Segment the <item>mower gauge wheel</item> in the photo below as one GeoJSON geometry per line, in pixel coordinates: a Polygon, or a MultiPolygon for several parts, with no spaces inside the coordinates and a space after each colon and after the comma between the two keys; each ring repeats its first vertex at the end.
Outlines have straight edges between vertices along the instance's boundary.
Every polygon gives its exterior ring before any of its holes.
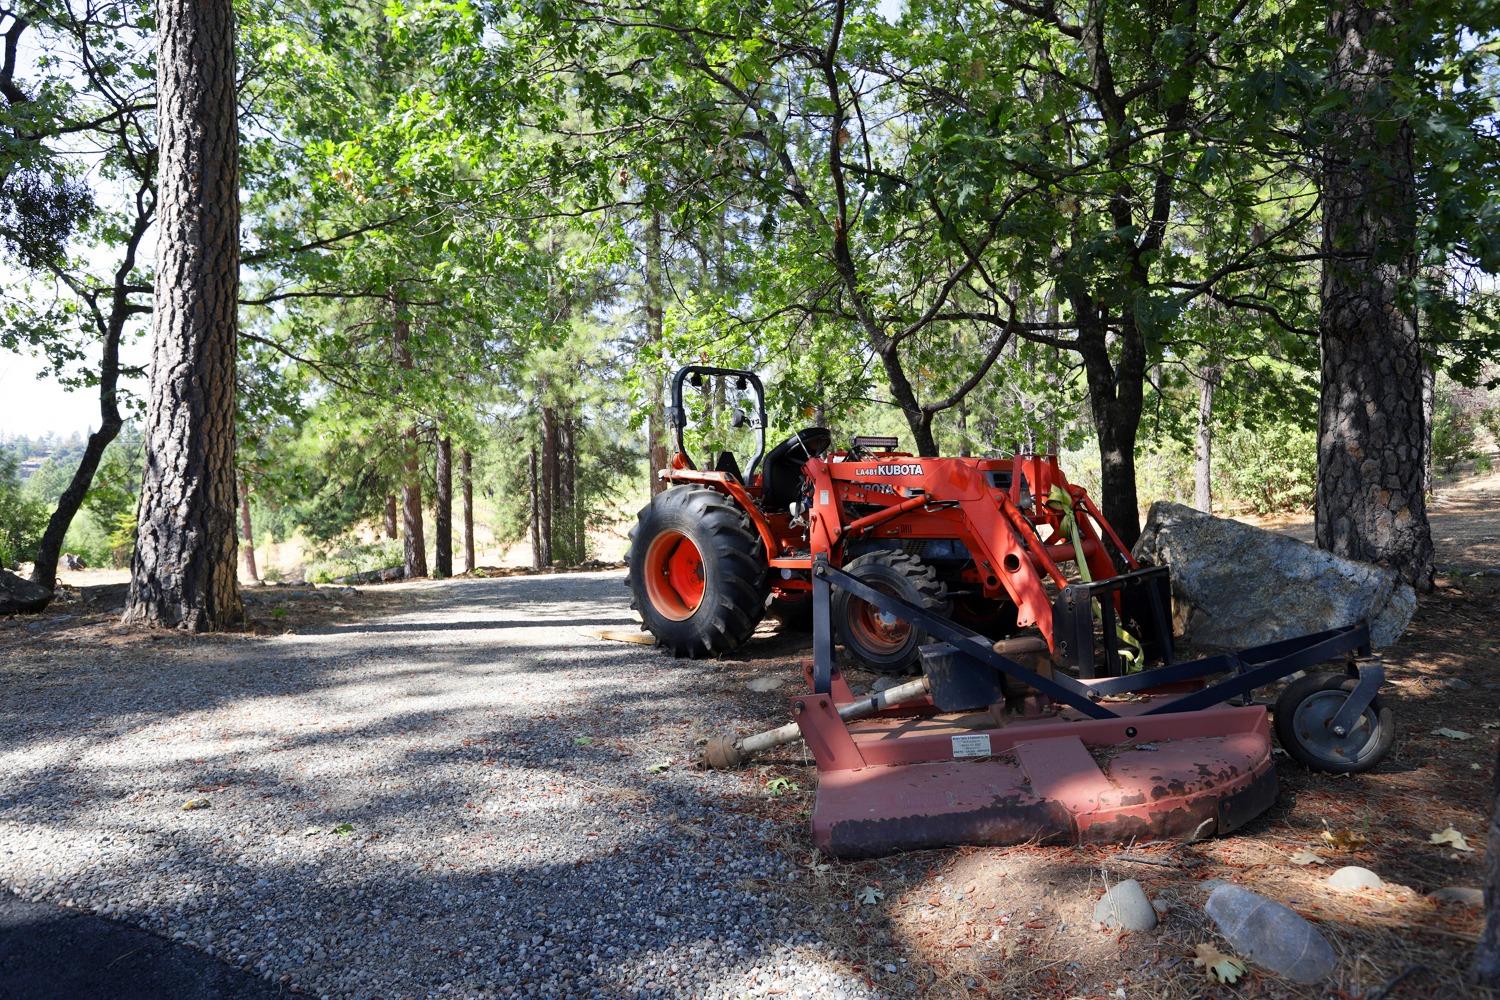
{"type": "Polygon", "coordinates": [[[1327,673],[1302,677],[1287,686],[1275,702],[1275,727],[1280,744],[1292,757],[1311,769],[1336,774],[1364,772],[1378,764],[1391,748],[1395,735],[1394,715],[1377,694],[1346,735],[1338,736],[1332,729],[1332,722],[1358,681],[1341,674],[1327,673]]]}

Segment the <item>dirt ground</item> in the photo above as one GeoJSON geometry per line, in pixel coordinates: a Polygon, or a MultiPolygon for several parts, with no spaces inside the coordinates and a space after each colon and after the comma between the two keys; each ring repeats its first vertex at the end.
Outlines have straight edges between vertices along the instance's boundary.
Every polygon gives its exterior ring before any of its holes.
{"type": "MultiPolygon", "coordinates": [[[[789,869],[759,887],[793,894],[802,924],[836,945],[837,964],[879,995],[895,997],[983,996],[1029,998],[1486,997],[1465,975],[1482,920],[1478,908],[1433,902],[1427,894],[1446,886],[1481,886],[1500,714],[1500,576],[1483,572],[1500,568],[1500,475],[1445,489],[1431,508],[1441,576],[1404,637],[1385,656],[1399,734],[1391,755],[1372,773],[1348,778],[1311,774],[1280,757],[1281,796],[1273,809],[1233,836],[1192,844],[1138,844],[1123,848],[1032,848],[931,850],[865,862],[830,862],[810,850],[807,827],[817,776],[801,752],[786,751],[743,773],[748,794],[734,799],[733,810],[773,821],[774,847],[789,869]],[[1225,878],[1284,902],[1318,925],[1341,957],[1335,981],[1315,988],[1295,986],[1253,966],[1236,985],[1217,985],[1192,963],[1195,943],[1223,944],[1203,912],[1205,881],[1225,878]],[[1168,908],[1158,929],[1146,934],[1113,934],[1091,926],[1091,911],[1106,886],[1131,877],[1168,908]],[[1339,894],[1322,882],[1343,864],[1370,867],[1387,883],[1381,890],[1339,894]],[[1469,852],[1431,843],[1430,836],[1451,826],[1468,838],[1469,852]]],[[[100,644],[129,649],[145,643],[187,647],[190,637],[126,632],[114,627],[121,587],[68,591],[45,617],[0,620],[0,661],[100,644]]],[[[739,691],[735,718],[691,720],[705,733],[726,725],[744,732],[782,722],[804,639],[766,626],[741,654],[703,667],[703,677],[716,691],[739,691]],[[749,693],[749,681],[772,674],[788,678],[780,691],[749,693]]],[[[264,588],[247,591],[249,632],[272,635],[401,613],[411,599],[407,585],[361,588],[264,588]]],[[[1282,522],[1278,529],[1310,536],[1309,525],[1282,522]]]]}
{"type": "MultiPolygon", "coordinates": [[[[1403,638],[1384,654],[1389,682],[1384,696],[1395,709],[1399,737],[1389,757],[1370,774],[1336,777],[1310,773],[1278,754],[1281,795],[1275,808],[1233,836],[1190,845],[1156,844],[1104,849],[1026,848],[928,851],[868,862],[827,864],[802,846],[804,898],[869,970],[895,964],[906,972],[905,996],[971,995],[1020,998],[1355,997],[1488,997],[1465,974],[1483,922],[1479,909],[1431,901],[1426,894],[1448,886],[1481,887],[1500,724],[1500,473],[1442,488],[1430,509],[1440,576],[1403,638]],[[1341,956],[1337,981],[1317,988],[1295,986],[1255,968],[1235,985],[1214,984],[1193,961],[1196,942],[1223,944],[1203,910],[1205,881],[1225,878],[1281,901],[1318,925],[1341,956]],[[1170,908],[1154,933],[1114,935],[1091,927],[1092,907],[1108,885],[1131,877],[1170,908]],[[1370,868],[1387,884],[1379,891],[1337,893],[1322,883],[1345,864],[1370,868]],[[1430,836],[1450,826],[1465,834],[1471,852],[1430,844],[1430,836]],[[859,905],[855,895],[868,885],[883,894],[879,905],[859,905]],[[1309,865],[1291,860],[1299,850],[1319,856],[1309,865]]],[[[788,754],[762,771],[764,782],[783,777],[810,791],[816,777],[806,762],[788,754]]],[[[803,820],[811,807],[811,791],[778,802],[789,819],[803,820]]],[[[1312,521],[1303,516],[1266,525],[1311,541],[1312,521]]]]}

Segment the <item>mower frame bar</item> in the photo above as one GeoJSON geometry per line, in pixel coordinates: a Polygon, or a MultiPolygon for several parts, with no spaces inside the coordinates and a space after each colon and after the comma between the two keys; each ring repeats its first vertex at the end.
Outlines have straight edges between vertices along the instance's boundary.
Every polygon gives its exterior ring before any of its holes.
{"type": "MultiPolygon", "coordinates": [[[[1226,672],[1229,676],[1141,713],[1151,715],[1196,711],[1217,705],[1311,666],[1343,656],[1370,654],[1369,626],[1363,622],[1246,649],[1168,665],[1116,677],[1079,680],[1063,673],[1046,677],[994,651],[987,638],[947,618],[878,591],[848,573],[833,567],[821,553],[814,560],[812,587],[814,635],[813,684],[815,694],[831,694],[834,665],[834,647],[831,623],[831,587],[838,587],[952,645],[958,653],[1029,686],[1092,719],[1119,719],[1121,715],[1094,701],[1095,697],[1144,691],[1226,672]]],[[[1379,663],[1358,668],[1359,684],[1339,714],[1356,720],[1384,678],[1379,663]]]]}

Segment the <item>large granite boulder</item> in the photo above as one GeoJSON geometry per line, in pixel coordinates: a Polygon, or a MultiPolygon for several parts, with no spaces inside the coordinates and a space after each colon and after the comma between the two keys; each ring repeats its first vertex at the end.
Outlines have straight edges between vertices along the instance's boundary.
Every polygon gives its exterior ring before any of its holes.
{"type": "Polygon", "coordinates": [[[52,599],[52,592],[46,588],[0,568],[0,615],[38,612],[44,609],[52,599]]]}
{"type": "Polygon", "coordinates": [[[1400,636],[1416,609],[1415,591],[1390,569],[1339,557],[1298,540],[1168,502],[1156,502],[1150,509],[1147,524],[1133,551],[1138,559],[1171,568],[1176,631],[1191,645],[1207,649],[1240,649],[1367,620],[1374,647],[1388,646],[1400,636]]]}

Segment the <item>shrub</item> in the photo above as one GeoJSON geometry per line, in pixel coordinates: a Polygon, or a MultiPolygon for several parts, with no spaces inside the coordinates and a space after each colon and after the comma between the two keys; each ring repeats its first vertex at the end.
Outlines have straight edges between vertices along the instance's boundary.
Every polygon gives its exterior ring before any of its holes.
{"type": "Polygon", "coordinates": [[[1453,401],[1440,398],[1434,408],[1433,425],[1431,431],[1431,460],[1433,468],[1445,474],[1451,474],[1461,463],[1478,457],[1478,437],[1473,414],[1453,401]]]}
{"type": "Polygon", "coordinates": [[[63,550],[80,555],[87,566],[98,568],[124,565],[116,561],[108,530],[101,525],[86,506],[79,511],[70,525],[64,541],[63,550]]]}
{"type": "Polygon", "coordinates": [[[372,542],[362,542],[353,538],[335,539],[326,549],[317,551],[306,567],[304,578],[311,583],[323,583],[358,572],[401,565],[404,559],[401,540],[382,538],[372,542]]]}
{"type": "Polygon", "coordinates": [[[1311,509],[1316,493],[1317,454],[1315,431],[1277,424],[1255,428],[1241,427],[1219,437],[1216,443],[1214,462],[1215,494],[1228,506],[1244,506],[1258,514],[1283,513],[1311,509]]]}
{"type": "Polygon", "coordinates": [[[0,451],[0,566],[14,566],[23,560],[33,557],[47,523],[49,512],[47,505],[23,491],[18,472],[18,462],[8,451],[0,451]]]}

